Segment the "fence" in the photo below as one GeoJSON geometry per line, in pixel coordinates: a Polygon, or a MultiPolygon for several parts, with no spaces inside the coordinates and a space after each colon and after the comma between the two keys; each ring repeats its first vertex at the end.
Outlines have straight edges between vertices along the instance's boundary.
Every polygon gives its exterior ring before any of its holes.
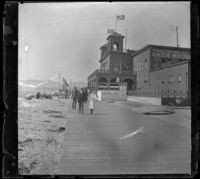
{"type": "Polygon", "coordinates": [[[170,90],[152,91],[142,91],[130,90],[132,91],[128,91],[128,95],[132,96],[143,97],[161,98],[161,103],[162,105],[177,106],[190,106],[191,104],[191,97],[189,93],[188,92],[184,92],[180,90],[179,91],[175,90],[170,90]]]}
{"type": "Polygon", "coordinates": [[[120,86],[126,86],[126,83],[119,83],[121,84],[114,82],[116,83],[112,83],[108,84],[110,83],[100,82],[98,86],[99,90],[109,90],[107,89],[114,90],[119,90],[120,88],[120,86]]]}
{"type": "Polygon", "coordinates": [[[160,98],[161,96],[161,91],[150,91],[152,90],[144,91],[140,90],[140,91],[133,90],[129,90],[128,93],[128,95],[134,96],[147,97],[156,97],[160,98]]]}
{"type": "Polygon", "coordinates": [[[162,105],[177,106],[190,106],[191,104],[191,97],[189,93],[188,92],[178,91],[162,90],[161,93],[161,103],[162,105]]]}

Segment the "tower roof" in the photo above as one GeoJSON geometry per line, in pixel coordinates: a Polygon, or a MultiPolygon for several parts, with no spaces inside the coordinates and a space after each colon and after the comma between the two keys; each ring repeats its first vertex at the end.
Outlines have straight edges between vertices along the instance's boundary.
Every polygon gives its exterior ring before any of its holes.
{"type": "Polygon", "coordinates": [[[124,38],[124,36],[116,32],[114,32],[110,34],[107,38],[107,41],[110,37],[115,36],[124,38]]]}
{"type": "Polygon", "coordinates": [[[108,43],[106,43],[100,47],[100,49],[104,47],[108,47],[108,43]]]}

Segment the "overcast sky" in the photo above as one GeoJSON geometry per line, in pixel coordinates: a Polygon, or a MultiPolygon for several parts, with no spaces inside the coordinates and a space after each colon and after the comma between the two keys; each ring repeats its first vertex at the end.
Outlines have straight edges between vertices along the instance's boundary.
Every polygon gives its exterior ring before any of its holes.
{"type": "Polygon", "coordinates": [[[68,81],[87,81],[87,76],[99,67],[100,46],[107,42],[107,29],[110,28],[114,29],[116,15],[125,15],[125,20],[118,21],[117,26],[117,32],[124,35],[127,27],[127,48],[137,50],[148,44],[172,46],[176,46],[176,26],[178,27],[179,33],[179,42],[180,46],[190,48],[190,2],[163,2],[165,3],[148,2],[142,3],[136,2],[96,3],[79,3],[24,3],[19,6],[19,80],[30,79],[47,80],[51,78],[60,71],[62,76],[68,81]]]}

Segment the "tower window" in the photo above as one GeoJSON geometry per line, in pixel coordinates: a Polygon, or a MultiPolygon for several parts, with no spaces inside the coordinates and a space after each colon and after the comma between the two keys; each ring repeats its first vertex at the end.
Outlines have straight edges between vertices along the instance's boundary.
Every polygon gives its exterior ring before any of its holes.
{"type": "Polygon", "coordinates": [[[113,46],[113,51],[119,51],[119,43],[114,43],[113,46]]]}

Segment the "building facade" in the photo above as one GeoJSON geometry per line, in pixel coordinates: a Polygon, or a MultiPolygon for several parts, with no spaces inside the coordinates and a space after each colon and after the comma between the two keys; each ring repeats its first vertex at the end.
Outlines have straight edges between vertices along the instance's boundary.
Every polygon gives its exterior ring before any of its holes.
{"type": "Polygon", "coordinates": [[[88,87],[92,90],[119,89],[119,84],[127,84],[127,91],[162,91],[162,90],[187,92],[191,93],[191,54],[189,48],[171,47],[167,46],[151,45],[147,45],[139,50],[135,51],[129,51],[131,50],[123,51],[123,40],[124,36],[116,32],[111,34],[107,38],[107,43],[101,46],[100,49],[101,54],[99,62],[100,64],[100,68],[96,70],[88,76],[88,87]]]}
{"type": "Polygon", "coordinates": [[[111,90],[114,89],[118,89],[120,84],[126,84],[128,90],[135,90],[136,88],[136,76],[133,70],[133,65],[132,54],[135,52],[130,50],[124,51],[123,48],[123,38],[125,37],[118,33],[114,32],[107,37],[107,43],[100,47],[100,49],[101,53],[99,62],[100,64],[100,69],[95,70],[95,71],[88,76],[88,87],[92,90],[96,90],[94,91],[107,89],[111,90]]]}
{"type": "Polygon", "coordinates": [[[190,92],[191,88],[191,80],[190,82],[191,76],[190,66],[191,58],[190,49],[186,48],[174,47],[161,46],[153,45],[148,45],[133,54],[133,67],[134,71],[137,75],[136,80],[137,87],[136,90],[140,91],[141,90],[146,91],[173,90],[177,91],[190,92]]]}

